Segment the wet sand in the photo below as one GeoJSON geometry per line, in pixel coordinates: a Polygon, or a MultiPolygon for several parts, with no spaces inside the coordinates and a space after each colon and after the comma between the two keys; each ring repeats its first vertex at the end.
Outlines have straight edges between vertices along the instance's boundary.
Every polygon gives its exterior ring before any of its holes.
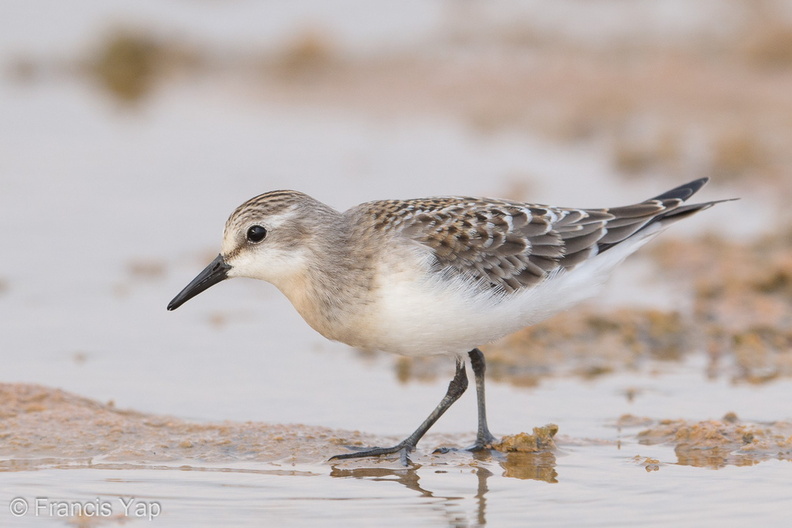
{"type": "MultiPolygon", "coordinates": [[[[389,445],[399,440],[362,433],[295,424],[286,425],[249,422],[194,423],[176,418],[116,409],[112,403],[104,404],[57,389],[25,384],[0,384],[0,430],[2,467],[4,471],[25,471],[41,468],[155,467],[161,464],[212,465],[227,463],[250,463],[254,466],[287,467],[300,464],[314,464],[337,467],[400,467],[397,456],[345,461],[328,460],[334,455],[346,452],[345,447],[389,445]]],[[[640,418],[629,414],[619,417],[617,428],[637,430],[637,441],[645,445],[666,444],[674,447],[679,464],[703,467],[722,467],[726,465],[752,465],[768,459],[792,460],[792,423],[782,421],[766,424],[742,423],[736,415],[730,414],[721,419],[694,423],[684,420],[640,418]]],[[[554,440],[559,426],[534,427],[533,432],[506,435],[488,452],[475,454],[464,451],[462,435],[428,435],[412,458],[416,465],[476,466],[476,460],[501,459],[506,472],[514,474],[528,459],[503,459],[503,455],[518,454],[540,455],[541,465],[552,468],[553,453],[559,451],[554,440]]],[[[560,445],[584,445],[591,440],[562,437],[560,445]]]]}
{"type": "MultiPolygon", "coordinates": [[[[689,480],[677,467],[721,469],[771,464],[761,473],[772,482],[787,471],[772,464],[792,461],[792,422],[746,423],[732,413],[717,421],[658,420],[625,414],[612,424],[609,437],[576,438],[560,434],[554,424],[505,437],[495,450],[476,453],[446,449],[436,454],[431,446],[462,447],[465,435],[429,434],[420,444],[409,468],[390,458],[328,462],[347,445],[367,445],[398,440],[356,432],[301,425],[279,425],[250,422],[195,423],[176,418],[117,409],[112,403],[101,403],[57,389],[27,384],[1,384],[0,389],[0,470],[5,476],[0,492],[7,494],[13,509],[23,500],[28,508],[16,521],[34,515],[53,525],[90,526],[156,521],[179,526],[232,520],[243,526],[285,518],[327,526],[380,524],[393,527],[411,518],[419,524],[516,522],[529,492],[534,518],[547,525],[567,525],[573,519],[552,505],[554,500],[568,500],[532,486],[529,491],[519,481],[578,487],[586,496],[603,486],[602,478],[617,478],[599,500],[600,504],[622,497],[621,515],[634,516],[633,508],[649,508],[627,490],[671,485],[684,496],[689,480]],[[669,474],[670,480],[644,482],[634,470],[647,474],[669,474]],[[93,504],[105,506],[107,515],[95,515],[93,504]],[[66,504],[83,510],[51,510],[66,504]],[[263,510],[252,506],[267,496],[263,510]],[[24,475],[36,475],[34,488],[24,475]],[[139,510],[121,508],[132,501],[139,510]],[[367,483],[362,489],[353,482],[367,483]]],[[[724,519],[740,513],[743,504],[777,500],[784,489],[736,494],[713,483],[711,491],[697,493],[699,504],[718,504],[726,493],[732,502],[710,517],[724,519]]],[[[694,488],[711,479],[706,474],[697,474],[690,483],[694,488]]],[[[673,506],[648,523],[663,525],[673,506]]],[[[732,484],[739,487],[748,475],[730,474],[732,484]]],[[[616,518],[599,510],[599,522],[616,522],[616,518]]]]}
{"type": "MultiPolygon", "coordinates": [[[[347,452],[346,446],[356,447],[394,444],[398,439],[378,437],[356,431],[343,431],[297,424],[284,425],[248,422],[194,423],[176,418],[117,409],[112,403],[101,403],[60,390],[37,385],[15,384],[0,384],[0,431],[2,463],[6,471],[23,471],[43,467],[97,467],[127,464],[150,467],[165,463],[206,464],[249,462],[281,467],[297,464],[326,464],[333,455],[347,452]]],[[[536,428],[533,434],[522,433],[506,437],[493,448],[502,453],[528,453],[551,452],[555,449],[553,438],[557,427],[536,428]]],[[[412,461],[420,465],[441,459],[445,464],[470,464],[471,454],[455,451],[462,447],[449,435],[430,435],[424,443],[452,450],[444,453],[417,452],[412,461]]],[[[386,460],[333,461],[332,466],[378,466],[386,460]]]]}

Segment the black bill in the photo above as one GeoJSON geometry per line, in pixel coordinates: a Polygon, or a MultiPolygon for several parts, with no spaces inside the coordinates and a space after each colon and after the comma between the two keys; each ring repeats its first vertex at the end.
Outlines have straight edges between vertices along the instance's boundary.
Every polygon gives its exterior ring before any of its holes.
{"type": "Polygon", "coordinates": [[[174,310],[190,299],[212,286],[228,278],[228,270],[232,268],[225,261],[222,255],[218,255],[215,259],[188,284],[167,306],[168,311],[174,310]]]}

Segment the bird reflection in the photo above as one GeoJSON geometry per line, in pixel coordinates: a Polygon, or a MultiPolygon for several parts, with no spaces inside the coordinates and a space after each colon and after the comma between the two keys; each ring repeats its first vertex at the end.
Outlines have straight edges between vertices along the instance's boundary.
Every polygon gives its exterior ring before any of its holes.
{"type": "MultiPolygon", "coordinates": [[[[418,464],[405,468],[363,467],[344,468],[337,465],[332,467],[330,476],[340,478],[354,478],[376,482],[396,482],[423,497],[442,500],[449,526],[458,527],[487,525],[487,495],[489,491],[488,480],[495,475],[494,468],[500,468],[501,476],[525,480],[535,480],[557,484],[556,455],[551,451],[533,453],[521,452],[502,453],[494,450],[472,453],[473,463],[468,458],[465,465],[452,463],[448,465],[418,464]],[[467,489],[457,487],[459,493],[455,495],[442,495],[431,490],[421,483],[421,474],[431,471],[436,474],[449,473],[452,468],[466,468],[468,462],[472,466],[470,474],[476,477],[475,492],[472,498],[474,511],[472,515],[467,515],[464,508],[466,501],[470,496],[467,489]]],[[[437,501],[432,501],[432,507],[436,507],[437,501]]],[[[469,474],[463,470],[462,475],[469,474]]]]}
{"type": "Polygon", "coordinates": [[[331,477],[346,478],[351,477],[366,480],[375,481],[396,482],[403,485],[410,490],[415,491],[426,497],[434,497],[433,493],[423,488],[419,484],[420,478],[416,470],[422,466],[417,465],[402,469],[378,468],[367,468],[369,467],[344,469],[333,466],[330,475],[331,477]]]}

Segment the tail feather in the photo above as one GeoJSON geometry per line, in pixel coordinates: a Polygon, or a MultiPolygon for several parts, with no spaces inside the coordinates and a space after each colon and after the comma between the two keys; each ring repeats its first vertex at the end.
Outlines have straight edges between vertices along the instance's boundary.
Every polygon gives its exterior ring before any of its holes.
{"type": "Polygon", "coordinates": [[[698,212],[709,208],[719,203],[736,200],[737,199],[729,199],[725,200],[722,200],[683,205],[668,211],[656,217],[650,222],[647,225],[652,223],[659,222],[664,224],[669,223],[669,224],[688,217],[698,212]]]}
{"type": "Polygon", "coordinates": [[[601,253],[637,235],[640,237],[642,233],[649,236],[664,229],[668,225],[688,217],[698,212],[709,208],[716,204],[734,200],[734,199],[721,200],[691,204],[683,203],[699,190],[708,182],[709,178],[701,178],[677,187],[636,205],[610,209],[609,211],[621,218],[631,219],[632,214],[626,212],[639,209],[651,204],[658,209],[655,214],[643,215],[635,214],[634,221],[621,225],[610,230],[598,243],[598,252],[601,253]],[[651,234],[647,231],[651,227],[651,234]]]}
{"type": "MultiPolygon", "coordinates": [[[[737,200],[737,198],[690,204],[686,204],[671,208],[652,219],[647,225],[657,222],[664,224],[669,224],[690,216],[695,213],[709,208],[719,203],[737,200]]],[[[677,187],[647,201],[664,201],[677,199],[683,202],[703,187],[710,179],[705,177],[690,182],[677,187]]]]}

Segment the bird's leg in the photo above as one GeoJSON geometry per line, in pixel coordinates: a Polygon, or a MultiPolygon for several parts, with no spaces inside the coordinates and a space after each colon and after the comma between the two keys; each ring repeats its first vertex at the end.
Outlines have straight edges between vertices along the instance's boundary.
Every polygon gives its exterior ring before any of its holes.
{"type": "Polygon", "coordinates": [[[484,355],[477,347],[468,353],[471,361],[471,364],[475,377],[477,400],[478,422],[477,435],[475,443],[467,449],[471,451],[477,451],[490,448],[492,444],[496,442],[496,438],[490,433],[487,423],[485,397],[485,373],[486,367],[484,355]]]}
{"type": "Polygon", "coordinates": [[[459,356],[456,360],[456,371],[454,377],[449,384],[446,394],[438,405],[414,432],[404,440],[395,446],[387,448],[373,448],[361,451],[333,456],[331,459],[345,459],[376,456],[399,453],[403,465],[409,464],[409,453],[415,449],[417,443],[432,426],[465,391],[468,385],[468,381],[463,360],[459,356]]]}

